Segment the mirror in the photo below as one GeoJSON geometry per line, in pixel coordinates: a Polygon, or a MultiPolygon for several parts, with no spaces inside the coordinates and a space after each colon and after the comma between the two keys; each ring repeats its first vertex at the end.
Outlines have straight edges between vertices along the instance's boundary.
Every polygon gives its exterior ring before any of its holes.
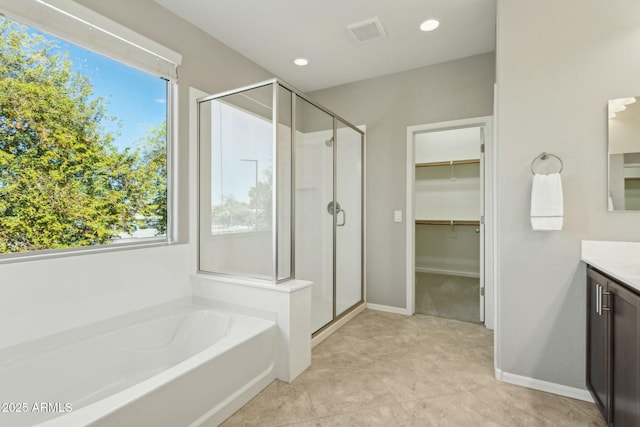
{"type": "Polygon", "coordinates": [[[629,97],[609,100],[608,105],[608,162],[609,178],[608,211],[640,210],[640,102],[636,102],[636,97],[629,97]]]}

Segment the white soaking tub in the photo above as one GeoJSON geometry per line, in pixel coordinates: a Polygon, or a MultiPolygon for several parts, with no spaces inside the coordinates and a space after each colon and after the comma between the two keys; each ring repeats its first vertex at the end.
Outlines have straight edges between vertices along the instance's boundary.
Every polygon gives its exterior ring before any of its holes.
{"type": "Polygon", "coordinates": [[[129,325],[109,330],[104,321],[94,332],[85,328],[70,338],[68,334],[0,352],[0,426],[15,427],[37,425],[45,427],[64,426],[201,426],[217,425],[273,380],[277,343],[277,329],[274,321],[191,305],[129,325]]]}

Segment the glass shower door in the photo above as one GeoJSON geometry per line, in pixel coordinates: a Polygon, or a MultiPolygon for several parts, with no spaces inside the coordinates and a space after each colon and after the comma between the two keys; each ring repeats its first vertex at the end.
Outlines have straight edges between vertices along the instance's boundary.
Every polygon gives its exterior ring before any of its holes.
{"type": "Polygon", "coordinates": [[[335,159],[335,176],[334,189],[336,201],[335,226],[335,264],[336,268],[335,277],[336,317],[340,315],[363,300],[362,293],[362,169],[362,156],[363,138],[362,134],[338,120],[336,130],[335,159]]]}
{"type": "Polygon", "coordinates": [[[295,166],[295,278],[313,281],[311,309],[311,331],[315,332],[331,322],[334,317],[333,254],[333,234],[334,222],[331,207],[333,199],[333,160],[334,154],[333,117],[300,97],[296,96],[295,117],[295,166]]]}
{"type": "Polygon", "coordinates": [[[296,95],[295,102],[295,258],[295,278],[312,281],[311,326],[314,333],[325,327],[363,300],[362,243],[362,225],[363,199],[362,187],[363,134],[309,102],[296,95]]]}

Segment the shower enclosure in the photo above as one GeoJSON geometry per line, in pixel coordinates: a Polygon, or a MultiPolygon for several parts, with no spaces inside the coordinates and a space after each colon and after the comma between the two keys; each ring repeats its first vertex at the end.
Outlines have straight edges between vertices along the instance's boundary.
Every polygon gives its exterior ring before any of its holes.
{"type": "Polygon", "coordinates": [[[304,96],[278,79],[199,99],[199,271],[208,273],[261,279],[275,284],[295,278],[313,281],[311,323],[313,331],[317,332],[363,302],[363,163],[364,135],[362,131],[304,96]]]}

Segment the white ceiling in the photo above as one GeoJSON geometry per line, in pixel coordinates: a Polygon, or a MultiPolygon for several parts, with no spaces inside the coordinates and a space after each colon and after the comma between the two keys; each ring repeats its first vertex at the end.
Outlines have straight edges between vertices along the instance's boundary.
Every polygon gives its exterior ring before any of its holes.
{"type": "Polygon", "coordinates": [[[156,2],[195,25],[298,89],[306,92],[452,60],[495,50],[496,0],[174,0],[155,0],[156,2]],[[356,43],[346,29],[347,25],[375,17],[379,17],[387,34],[387,38],[360,44],[356,43]],[[419,24],[430,17],[440,20],[440,28],[428,34],[419,30],[419,24]],[[292,61],[299,56],[308,58],[311,62],[305,67],[295,66],[292,61]]]}

